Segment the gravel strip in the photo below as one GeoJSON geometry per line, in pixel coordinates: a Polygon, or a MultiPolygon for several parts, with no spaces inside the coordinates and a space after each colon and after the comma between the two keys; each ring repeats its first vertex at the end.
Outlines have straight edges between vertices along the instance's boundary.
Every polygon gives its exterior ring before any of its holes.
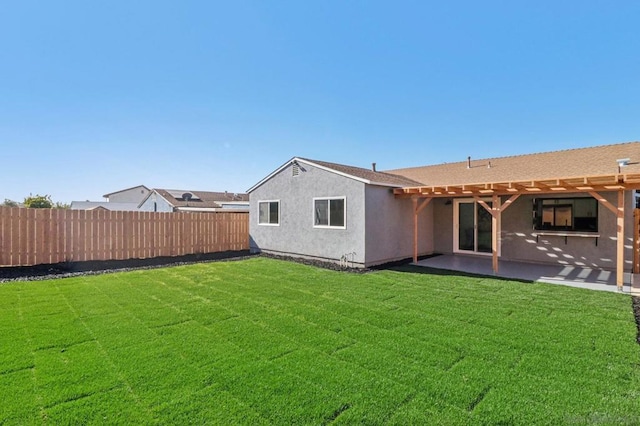
{"type": "Polygon", "coordinates": [[[636,323],[638,332],[637,333],[637,341],[639,345],[640,343],[640,297],[636,296],[632,296],[632,304],[636,323]]]}
{"type": "Polygon", "coordinates": [[[97,275],[116,272],[151,269],[173,266],[185,265],[198,263],[240,260],[256,256],[246,251],[233,251],[208,254],[199,254],[170,257],[160,257],[148,259],[136,259],[101,261],[69,262],[29,266],[11,267],[0,267],[0,283],[19,281],[39,281],[62,278],[89,275],[97,275]]]}

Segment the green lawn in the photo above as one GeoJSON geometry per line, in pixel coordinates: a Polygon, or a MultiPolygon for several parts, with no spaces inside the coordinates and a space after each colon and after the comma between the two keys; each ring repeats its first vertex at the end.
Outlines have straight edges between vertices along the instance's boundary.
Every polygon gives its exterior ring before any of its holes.
{"type": "Polygon", "coordinates": [[[494,279],[420,273],[408,268],[362,274],[342,273],[266,258],[243,260],[37,282],[0,284],[0,424],[401,424],[640,424],[640,350],[629,296],[542,284],[529,284],[494,279]]]}

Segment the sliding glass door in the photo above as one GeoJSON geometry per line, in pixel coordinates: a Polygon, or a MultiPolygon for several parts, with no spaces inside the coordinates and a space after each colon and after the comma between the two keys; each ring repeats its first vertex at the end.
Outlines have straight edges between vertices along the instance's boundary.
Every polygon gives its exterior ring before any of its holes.
{"type": "MultiPolygon", "coordinates": [[[[455,200],[454,209],[454,251],[459,252],[488,253],[492,253],[492,218],[490,213],[482,206],[474,200],[455,200]]],[[[491,201],[485,201],[491,208],[491,201]]]]}

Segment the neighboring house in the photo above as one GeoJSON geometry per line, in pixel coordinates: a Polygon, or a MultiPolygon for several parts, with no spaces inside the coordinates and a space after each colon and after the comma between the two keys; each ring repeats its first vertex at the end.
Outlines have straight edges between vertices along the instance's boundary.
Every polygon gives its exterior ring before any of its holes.
{"type": "Polygon", "coordinates": [[[138,203],[115,202],[111,202],[105,201],[106,202],[83,201],[72,201],[69,209],[76,210],[92,210],[101,209],[113,211],[134,211],[138,210],[138,203]]]}
{"type": "Polygon", "coordinates": [[[142,200],[138,207],[142,211],[168,212],[181,211],[207,212],[230,211],[247,212],[249,208],[249,198],[248,194],[242,194],[227,192],[214,192],[204,191],[182,190],[152,189],[148,195],[142,200]]]}
{"type": "Polygon", "coordinates": [[[72,201],[69,209],[78,210],[90,210],[101,209],[113,211],[136,211],[141,201],[150,193],[150,189],[143,185],[140,185],[117,191],[102,196],[108,200],[106,201],[72,201]]]}
{"type": "Polygon", "coordinates": [[[103,195],[110,203],[114,202],[121,203],[134,203],[137,205],[141,203],[149,194],[152,191],[144,185],[139,185],[137,186],[117,191],[103,195]]]}
{"type": "Polygon", "coordinates": [[[618,285],[622,285],[623,271],[631,271],[634,245],[633,210],[635,206],[635,190],[640,188],[640,141],[620,144],[480,160],[471,160],[428,166],[398,169],[384,172],[294,157],[248,190],[250,194],[250,238],[251,250],[338,262],[348,260],[350,264],[364,267],[434,253],[461,254],[493,257],[494,272],[498,270],[498,259],[583,266],[616,270],[618,285]]]}

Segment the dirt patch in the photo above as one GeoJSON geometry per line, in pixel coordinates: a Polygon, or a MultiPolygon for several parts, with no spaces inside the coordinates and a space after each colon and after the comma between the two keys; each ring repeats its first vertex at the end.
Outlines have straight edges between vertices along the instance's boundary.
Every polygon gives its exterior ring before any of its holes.
{"type": "Polygon", "coordinates": [[[640,343],[640,297],[636,296],[632,296],[632,304],[636,323],[637,327],[637,341],[639,345],[640,343]]]}

